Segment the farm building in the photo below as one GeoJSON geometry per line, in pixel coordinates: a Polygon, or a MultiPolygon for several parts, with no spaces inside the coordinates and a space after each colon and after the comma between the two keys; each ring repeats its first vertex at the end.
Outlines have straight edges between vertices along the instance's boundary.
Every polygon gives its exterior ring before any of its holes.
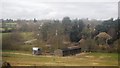
{"type": "Polygon", "coordinates": [[[77,54],[81,52],[81,48],[77,46],[73,46],[71,47],[60,49],[58,49],[54,51],[55,56],[66,56],[73,55],[77,54]]]}
{"type": "Polygon", "coordinates": [[[37,47],[33,47],[33,55],[40,55],[41,53],[41,49],[37,47]]]}

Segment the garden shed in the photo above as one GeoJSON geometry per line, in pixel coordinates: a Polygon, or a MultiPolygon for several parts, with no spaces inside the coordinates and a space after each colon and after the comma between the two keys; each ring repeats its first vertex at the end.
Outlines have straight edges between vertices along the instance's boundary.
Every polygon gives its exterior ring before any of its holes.
{"type": "Polygon", "coordinates": [[[32,51],[33,49],[33,55],[40,55],[41,53],[41,49],[38,47],[33,47],[32,51]]]}

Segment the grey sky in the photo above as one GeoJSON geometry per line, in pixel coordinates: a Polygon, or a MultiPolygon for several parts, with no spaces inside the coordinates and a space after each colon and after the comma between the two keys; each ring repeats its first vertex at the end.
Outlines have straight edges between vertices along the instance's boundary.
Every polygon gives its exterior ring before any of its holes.
{"type": "Polygon", "coordinates": [[[99,19],[107,19],[112,18],[110,17],[117,18],[118,16],[118,0],[90,0],[92,1],[84,0],[68,0],[70,1],[66,0],[50,0],[52,1],[48,0],[1,0],[2,8],[1,6],[2,11],[0,11],[1,12],[0,15],[1,17],[0,18],[4,18],[4,19],[8,18],[17,19],[31,19],[35,18],[40,19],[61,19],[65,16],[69,16],[69,17],[74,19],[75,18],[82,18],[99,19]]]}

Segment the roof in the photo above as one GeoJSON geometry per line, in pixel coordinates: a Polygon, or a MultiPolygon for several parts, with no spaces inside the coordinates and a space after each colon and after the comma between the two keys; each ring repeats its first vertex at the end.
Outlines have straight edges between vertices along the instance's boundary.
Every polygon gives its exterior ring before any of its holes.
{"type": "Polygon", "coordinates": [[[107,38],[106,39],[112,38],[110,35],[105,32],[102,32],[100,33],[95,37],[107,38]]]}
{"type": "Polygon", "coordinates": [[[82,39],[78,42],[80,43],[85,42],[85,39],[82,39]]]}
{"type": "Polygon", "coordinates": [[[72,49],[81,48],[79,46],[72,46],[67,48],[72,49]]]}
{"type": "Polygon", "coordinates": [[[75,49],[80,48],[79,46],[72,46],[70,47],[60,49],[64,51],[75,49]]]}
{"type": "Polygon", "coordinates": [[[40,48],[36,47],[33,47],[33,50],[38,50],[40,48]]]}
{"type": "Polygon", "coordinates": [[[62,48],[61,50],[64,51],[68,51],[70,49],[66,48],[62,48]]]}

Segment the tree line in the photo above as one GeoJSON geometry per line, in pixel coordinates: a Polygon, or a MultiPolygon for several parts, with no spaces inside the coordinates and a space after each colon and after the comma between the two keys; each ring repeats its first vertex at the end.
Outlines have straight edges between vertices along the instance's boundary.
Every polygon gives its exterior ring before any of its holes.
{"type": "MultiPolygon", "coordinates": [[[[61,20],[36,20],[34,17],[34,20],[26,21],[28,20],[17,20],[12,22],[16,22],[18,25],[14,31],[12,32],[33,32],[34,34],[34,38],[37,38],[36,44],[39,46],[39,41],[42,41],[42,43],[46,43],[46,45],[51,45],[51,48],[53,48],[53,50],[59,48],[64,48],[73,45],[78,45],[83,48],[83,51],[98,51],[113,52],[117,52],[118,46],[118,41],[120,41],[120,28],[118,27],[120,24],[119,22],[120,20],[119,18],[114,20],[113,18],[112,18],[108,20],[100,21],[96,20],[80,19],[70,19],[70,17],[65,17],[61,20]]],[[[10,37],[5,37],[8,38],[10,37]]],[[[16,40],[15,42],[17,42],[16,40]]],[[[10,20],[11,22],[11,19],[10,20]]],[[[12,43],[11,44],[12,46],[12,43]]]]}

